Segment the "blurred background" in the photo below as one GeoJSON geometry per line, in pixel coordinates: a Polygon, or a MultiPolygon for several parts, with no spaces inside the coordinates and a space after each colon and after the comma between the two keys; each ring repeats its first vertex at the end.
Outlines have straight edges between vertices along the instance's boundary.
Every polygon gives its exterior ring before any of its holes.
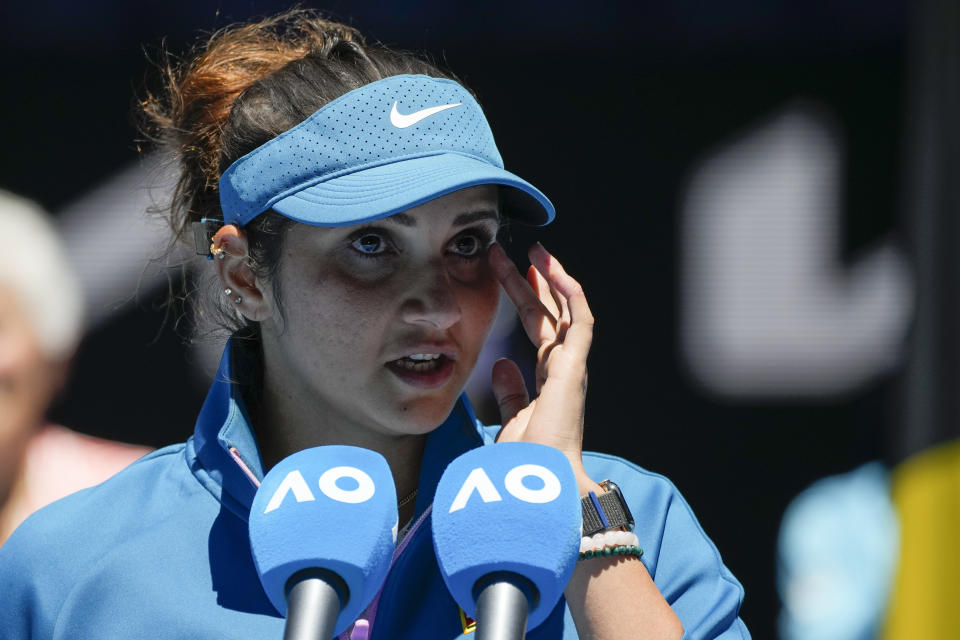
{"type": "MultiPolygon", "coordinates": [[[[960,164],[959,78],[960,12],[955,1],[763,0],[639,2],[374,2],[336,0],[318,6],[389,46],[424,52],[459,75],[480,97],[508,168],[542,188],[558,207],[557,221],[543,231],[512,227],[508,247],[519,262],[532,239],[540,239],[582,281],[599,322],[590,362],[587,448],[617,453],[675,482],[747,592],[741,614],[756,638],[866,638],[910,627],[914,638],[960,637],[952,581],[960,556],[947,550],[928,562],[928,550],[950,545],[960,524],[960,499],[951,440],[960,430],[957,221],[960,194],[950,179],[960,164]],[[905,575],[906,557],[926,574],[905,575]]],[[[87,302],[85,330],[69,381],[49,419],[90,435],[155,447],[188,437],[221,345],[184,342],[191,328],[176,323],[180,310],[163,307],[169,280],[182,277],[152,260],[163,252],[167,231],[146,209],[167,199],[174,169],[154,154],[140,154],[133,114],[137,95],[157,83],[149,62],[163,41],[175,53],[214,29],[289,6],[267,0],[166,2],[32,0],[0,6],[3,154],[0,187],[34,199],[53,213],[87,302]]],[[[492,348],[531,361],[526,339],[504,318],[492,348]]],[[[470,392],[494,423],[481,381],[470,392]]]]}

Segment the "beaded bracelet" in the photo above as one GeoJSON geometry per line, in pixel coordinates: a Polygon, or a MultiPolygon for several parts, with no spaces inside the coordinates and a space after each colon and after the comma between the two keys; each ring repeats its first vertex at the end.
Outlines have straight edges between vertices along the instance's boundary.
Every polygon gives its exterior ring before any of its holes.
{"type": "Polygon", "coordinates": [[[619,555],[630,555],[639,558],[643,555],[643,551],[639,546],[633,545],[618,545],[620,546],[608,547],[597,550],[590,550],[586,552],[582,552],[578,554],[578,560],[583,560],[597,557],[619,555]]]}
{"type": "Polygon", "coordinates": [[[608,531],[581,538],[579,560],[589,559],[595,557],[615,555],[632,555],[638,558],[642,556],[643,551],[639,546],[639,538],[631,532],[621,531],[608,531]]]}

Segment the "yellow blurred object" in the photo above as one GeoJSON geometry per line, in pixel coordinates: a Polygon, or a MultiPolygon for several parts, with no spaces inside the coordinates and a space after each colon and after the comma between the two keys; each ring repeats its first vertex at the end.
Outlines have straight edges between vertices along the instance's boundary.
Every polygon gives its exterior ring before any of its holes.
{"type": "Polygon", "coordinates": [[[886,640],[940,640],[960,637],[960,442],[952,442],[916,454],[893,470],[891,489],[901,526],[900,558],[882,638],[886,640]]]}

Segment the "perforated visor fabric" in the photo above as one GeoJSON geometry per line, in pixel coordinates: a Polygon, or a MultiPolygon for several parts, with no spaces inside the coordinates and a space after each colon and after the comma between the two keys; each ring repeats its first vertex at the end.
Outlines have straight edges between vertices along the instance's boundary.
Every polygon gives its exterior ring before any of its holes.
{"type": "Polygon", "coordinates": [[[454,191],[479,184],[502,185],[507,213],[532,224],[545,224],[554,218],[554,208],[546,196],[527,182],[505,170],[487,122],[478,104],[465,89],[453,81],[419,75],[399,75],[380,80],[345,94],[314,113],[308,119],[236,161],[220,178],[221,203],[226,222],[243,225],[270,207],[288,217],[311,225],[346,225],[384,217],[454,191]]]}
{"type": "Polygon", "coordinates": [[[441,154],[407,160],[401,163],[383,165],[317,184],[275,203],[272,208],[286,217],[313,225],[332,225],[355,224],[388,216],[457,190],[477,185],[494,184],[517,188],[505,190],[503,200],[508,214],[526,213],[531,223],[546,223],[545,213],[550,203],[541,193],[530,194],[527,190],[529,185],[507,171],[455,154],[441,154]],[[326,212],[324,220],[317,220],[318,209],[326,212]]]}

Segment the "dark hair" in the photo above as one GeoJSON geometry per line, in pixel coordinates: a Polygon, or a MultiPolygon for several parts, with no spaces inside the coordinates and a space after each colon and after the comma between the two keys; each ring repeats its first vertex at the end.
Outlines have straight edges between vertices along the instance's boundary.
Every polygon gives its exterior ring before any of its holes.
{"type": "MultiPolygon", "coordinates": [[[[218,195],[218,178],[235,160],[306,119],[318,109],[347,92],[383,78],[401,74],[419,74],[456,79],[433,64],[411,54],[365,43],[359,32],[349,26],[327,20],[314,10],[296,8],[253,23],[231,25],[218,31],[182,61],[176,61],[167,52],[161,52],[162,91],[148,94],[139,104],[145,119],[143,130],[147,138],[171,150],[180,164],[180,174],[171,202],[163,211],[174,233],[168,253],[181,241],[193,246],[190,224],[203,218],[223,219],[218,195]]],[[[272,280],[277,272],[285,232],[296,223],[269,210],[246,225],[251,264],[257,276],[272,280]]],[[[219,295],[206,297],[215,312],[205,319],[229,330],[256,329],[255,324],[241,320],[219,295]]],[[[206,315],[203,297],[185,289],[184,297],[192,304],[195,314],[206,315]]],[[[279,304],[279,287],[273,287],[279,304]]]]}

